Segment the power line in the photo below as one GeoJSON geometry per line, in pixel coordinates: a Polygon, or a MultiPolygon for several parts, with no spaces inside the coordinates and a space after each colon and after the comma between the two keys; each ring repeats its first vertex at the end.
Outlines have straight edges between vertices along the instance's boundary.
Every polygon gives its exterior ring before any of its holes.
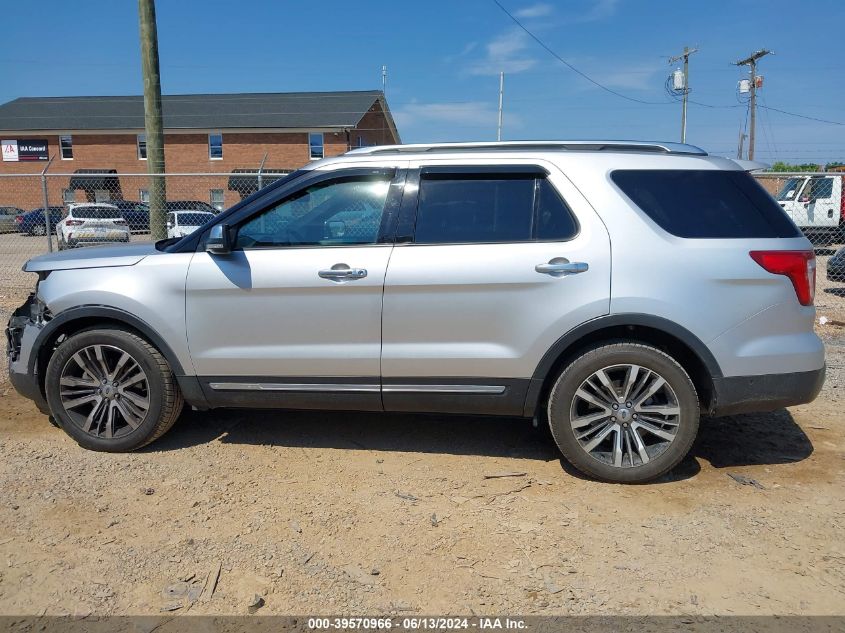
{"type": "Polygon", "coordinates": [[[758,103],[758,107],[771,111],[773,111],[790,116],[834,125],[844,126],[845,122],[836,121],[809,116],[787,111],[758,103]]]}
{"type": "Polygon", "coordinates": [[[574,72],[591,83],[603,90],[618,97],[634,102],[649,105],[667,105],[673,102],[671,101],[653,102],[634,98],[614,90],[602,84],[577,68],[560,56],[531,31],[517,18],[512,14],[497,0],[492,1],[521,29],[539,45],[557,60],[574,72]]]}

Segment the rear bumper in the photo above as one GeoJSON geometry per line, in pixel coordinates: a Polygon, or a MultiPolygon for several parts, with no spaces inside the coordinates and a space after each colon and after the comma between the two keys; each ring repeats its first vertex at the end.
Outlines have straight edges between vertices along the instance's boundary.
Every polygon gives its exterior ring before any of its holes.
{"type": "Polygon", "coordinates": [[[743,413],[772,411],[781,408],[811,402],[818,396],[824,382],[826,369],[824,365],[818,370],[780,374],[772,374],[753,376],[744,376],[722,377],[714,379],[714,398],[710,413],[717,416],[743,413]]]}

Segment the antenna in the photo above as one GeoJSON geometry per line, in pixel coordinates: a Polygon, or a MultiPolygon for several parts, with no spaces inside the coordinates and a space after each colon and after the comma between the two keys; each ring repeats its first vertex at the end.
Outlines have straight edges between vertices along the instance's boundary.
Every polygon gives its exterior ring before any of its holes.
{"type": "Polygon", "coordinates": [[[382,72],[381,70],[382,78],[382,91],[386,98],[387,73],[387,65],[382,65],[382,72]]]}

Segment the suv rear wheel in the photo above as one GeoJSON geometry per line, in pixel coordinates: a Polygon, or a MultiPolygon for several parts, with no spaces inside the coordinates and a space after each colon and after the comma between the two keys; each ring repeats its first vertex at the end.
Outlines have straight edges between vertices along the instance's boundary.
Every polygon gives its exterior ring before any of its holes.
{"type": "Polygon", "coordinates": [[[59,345],[48,364],[45,384],[48,403],[58,425],[84,448],[110,452],[125,452],[140,448],[156,440],[171,428],[183,409],[183,398],[168,364],[161,354],[144,339],[129,331],[103,328],[83,331],[68,338],[59,345]]]}
{"type": "Polygon", "coordinates": [[[672,469],[686,456],[696,436],[699,422],[699,405],[695,387],[684,369],[672,358],[656,348],[638,343],[622,341],[601,344],[585,351],[563,370],[552,388],[548,403],[548,415],[551,432],[564,457],[581,472],[601,480],[620,483],[637,483],[656,478],[672,469]]]}

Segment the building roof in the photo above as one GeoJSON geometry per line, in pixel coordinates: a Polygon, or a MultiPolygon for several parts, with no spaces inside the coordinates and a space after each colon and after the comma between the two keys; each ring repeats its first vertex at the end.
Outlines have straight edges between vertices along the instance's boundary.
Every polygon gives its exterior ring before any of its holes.
{"type": "MultiPolygon", "coordinates": [[[[295,129],[354,128],[376,102],[380,102],[391,128],[395,128],[382,91],[343,91],[335,92],[263,93],[162,95],[163,126],[167,130],[254,128],[291,128],[295,129]]],[[[0,131],[69,131],[144,130],[144,108],[142,96],[92,96],[88,97],[21,97],[0,106],[0,131]]]]}

